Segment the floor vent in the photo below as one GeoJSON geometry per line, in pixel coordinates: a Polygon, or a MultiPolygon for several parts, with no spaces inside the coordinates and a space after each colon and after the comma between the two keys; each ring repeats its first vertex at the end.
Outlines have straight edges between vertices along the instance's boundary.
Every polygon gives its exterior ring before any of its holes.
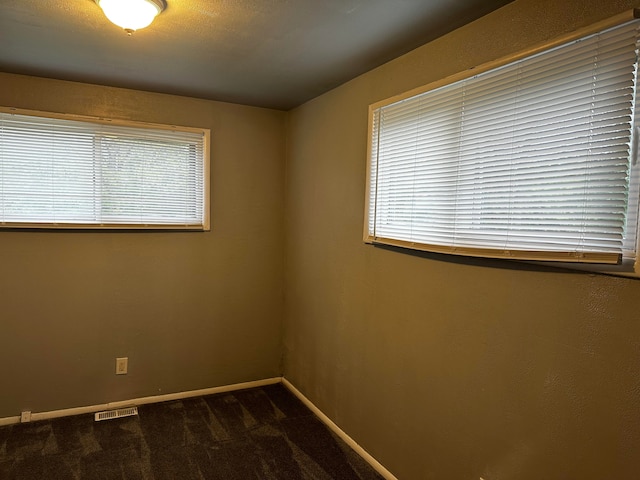
{"type": "Polygon", "coordinates": [[[138,411],[137,407],[128,407],[130,408],[125,408],[113,410],[99,412],[95,413],[95,421],[109,420],[123,417],[134,416],[138,415],[138,411]]]}

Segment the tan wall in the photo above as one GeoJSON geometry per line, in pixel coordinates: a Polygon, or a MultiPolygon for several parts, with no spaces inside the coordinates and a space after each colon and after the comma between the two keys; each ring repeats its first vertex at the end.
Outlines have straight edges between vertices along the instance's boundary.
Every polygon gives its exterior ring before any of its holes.
{"type": "Polygon", "coordinates": [[[212,228],[210,232],[127,233],[109,232],[30,232],[0,231],[0,418],[19,414],[21,410],[45,411],[221,385],[279,376],[281,372],[281,327],[283,311],[283,191],[284,113],[276,111],[202,100],[11,75],[0,74],[0,105],[34,109],[211,128],[212,228]],[[129,356],[129,375],[115,377],[115,357],[129,356]]]}
{"type": "Polygon", "coordinates": [[[286,177],[286,265],[285,376],[401,480],[450,479],[520,480],[639,479],[640,465],[640,281],[636,280],[527,267],[515,264],[454,259],[442,256],[410,255],[362,244],[368,104],[527,47],[628,9],[633,2],[605,0],[519,0],[488,16],[362,76],[294,110],[289,117],[286,177]]]}

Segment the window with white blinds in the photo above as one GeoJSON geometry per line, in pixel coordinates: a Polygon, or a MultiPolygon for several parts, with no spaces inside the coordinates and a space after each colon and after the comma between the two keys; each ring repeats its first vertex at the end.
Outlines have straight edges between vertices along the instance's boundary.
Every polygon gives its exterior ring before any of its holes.
{"type": "Polygon", "coordinates": [[[638,21],[631,21],[548,49],[452,83],[371,106],[365,241],[437,252],[476,256],[571,262],[619,263],[623,257],[635,259],[639,193],[637,168],[636,109],[638,53],[638,21]]]}
{"type": "Polygon", "coordinates": [[[147,228],[205,230],[209,228],[208,205],[208,130],[92,119],[3,108],[0,112],[0,227],[53,228],[147,228]]]}

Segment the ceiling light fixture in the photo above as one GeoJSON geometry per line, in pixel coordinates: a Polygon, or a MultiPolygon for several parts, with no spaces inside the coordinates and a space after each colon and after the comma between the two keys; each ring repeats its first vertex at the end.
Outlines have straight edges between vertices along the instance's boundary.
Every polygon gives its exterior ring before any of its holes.
{"type": "Polygon", "coordinates": [[[154,18],[165,9],[166,5],[165,0],[95,0],[109,20],[122,28],[130,35],[135,31],[150,25],[154,18]]]}

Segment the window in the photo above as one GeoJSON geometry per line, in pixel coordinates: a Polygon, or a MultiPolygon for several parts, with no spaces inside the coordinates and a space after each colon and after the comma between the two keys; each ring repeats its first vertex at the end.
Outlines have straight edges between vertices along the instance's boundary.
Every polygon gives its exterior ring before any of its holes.
{"type": "Polygon", "coordinates": [[[613,264],[633,262],[636,256],[639,190],[636,125],[638,22],[629,18],[622,24],[618,17],[588,35],[559,41],[495,68],[490,65],[474,68],[475,76],[464,75],[370,106],[367,206],[364,241],[442,253],[527,260],[613,264]]]}
{"type": "Polygon", "coordinates": [[[2,108],[0,112],[0,226],[35,228],[138,228],[207,230],[209,226],[208,203],[208,130],[105,120],[2,108]]]}

